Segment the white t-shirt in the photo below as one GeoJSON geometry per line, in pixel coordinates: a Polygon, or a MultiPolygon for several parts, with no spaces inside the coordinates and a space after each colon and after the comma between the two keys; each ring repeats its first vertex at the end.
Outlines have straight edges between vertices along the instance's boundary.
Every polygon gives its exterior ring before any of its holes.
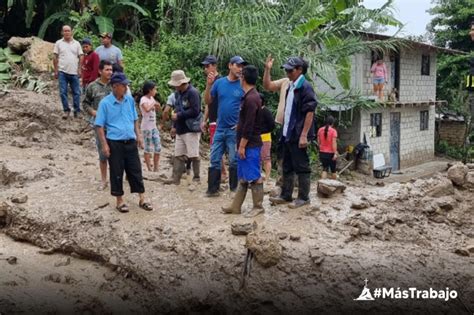
{"type": "Polygon", "coordinates": [[[157,129],[156,122],[156,114],[154,105],[156,104],[156,100],[152,97],[143,96],[140,100],[140,110],[142,115],[141,130],[150,130],[157,129]],[[145,105],[153,105],[152,109],[148,112],[145,111],[144,106],[145,105]]]}
{"type": "Polygon", "coordinates": [[[67,43],[63,38],[55,42],[53,53],[58,56],[58,70],[65,73],[73,75],[78,75],[79,58],[83,53],[82,48],[79,42],[73,39],[67,43]]]}

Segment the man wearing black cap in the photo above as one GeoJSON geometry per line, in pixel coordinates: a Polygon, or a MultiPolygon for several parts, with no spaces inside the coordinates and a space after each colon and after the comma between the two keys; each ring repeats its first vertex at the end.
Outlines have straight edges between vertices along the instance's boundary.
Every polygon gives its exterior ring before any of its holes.
{"type": "MultiPolygon", "coordinates": [[[[214,137],[217,126],[217,116],[218,108],[217,99],[214,99],[210,105],[205,106],[205,110],[204,117],[201,128],[202,132],[206,132],[206,127],[208,123],[209,130],[210,146],[212,147],[214,137]]],[[[218,72],[217,65],[217,59],[214,55],[209,55],[200,63],[203,65],[206,78],[210,78],[213,82],[221,78],[221,76],[218,72]]],[[[221,168],[221,180],[224,181],[227,176],[227,171],[225,165],[224,159],[223,157],[221,168]]]]}
{"type": "Polygon", "coordinates": [[[294,174],[298,175],[298,197],[288,206],[291,208],[297,208],[310,203],[309,197],[310,185],[310,175],[311,171],[309,163],[309,157],[307,151],[308,142],[314,138],[315,134],[313,121],[314,113],[317,103],[314,91],[310,83],[305,79],[304,74],[306,74],[308,66],[305,60],[299,57],[290,57],[282,67],[285,70],[290,81],[290,85],[286,93],[282,135],[280,140],[283,144],[283,181],[282,190],[280,196],[275,198],[269,198],[273,204],[283,204],[293,201],[292,195],[294,186],[294,174]]]}
{"type": "Polygon", "coordinates": [[[121,50],[116,46],[112,44],[112,34],[109,32],[104,32],[100,34],[102,45],[96,48],[95,52],[99,55],[100,60],[107,60],[113,64],[119,64],[123,69],[123,58],[121,50]]]}
{"type": "Polygon", "coordinates": [[[217,122],[218,122],[211,149],[210,160],[210,165],[208,175],[208,189],[206,193],[208,197],[218,196],[219,192],[221,177],[221,167],[223,154],[227,151],[229,156],[229,187],[231,191],[236,191],[238,182],[237,174],[236,151],[236,128],[238,120],[241,100],[244,94],[244,92],[240,84],[240,78],[243,66],[247,64],[241,56],[235,56],[230,59],[228,66],[229,70],[228,75],[215,81],[213,75],[209,75],[207,81],[204,96],[205,102],[209,107],[216,99],[218,105],[217,122]]]}
{"type": "Polygon", "coordinates": [[[139,207],[148,211],[153,210],[152,204],[145,202],[145,192],[139,155],[137,145],[143,148],[143,141],[139,127],[138,121],[138,117],[133,98],[126,93],[129,82],[123,73],[115,73],[110,80],[113,92],[100,101],[95,121],[101,144],[104,156],[108,157],[110,172],[111,194],[116,197],[116,209],[120,212],[128,212],[129,208],[123,199],[123,175],[124,169],[127,176],[131,189],[131,193],[139,193],[139,207]],[[105,136],[104,129],[108,130],[105,136]]]}
{"type": "Polygon", "coordinates": [[[94,82],[99,76],[99,66],[100,60],[98,55],[93,49],[91,40],[88,38],[84,38],[81,43],[83,52],[84,54],[82,66],[82,86],[84,91],[90,83],[94,82]]]}

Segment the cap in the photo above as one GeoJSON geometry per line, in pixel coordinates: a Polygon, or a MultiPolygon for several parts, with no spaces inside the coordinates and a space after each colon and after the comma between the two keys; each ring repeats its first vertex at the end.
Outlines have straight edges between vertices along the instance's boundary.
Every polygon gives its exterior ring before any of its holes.
{"type": "Polygon", "coordinates": [[[127,78],[124,73],[120,72],[117,72],[113,74],[111,78],[110,83],[112,85],[116,83],[122,84],[125,85],[129,85],[130,83],[130,82],[127,78]]]}
{"type": "Polygon", "coordinates": [[[204,60],[200,63],[203,65],[213,64],[217,64],[217,58],[213,55],[209,55],[204,58],[204,60]]]}
{"type": "Polygon", "coordinates": [[[237,64],[241,65],[240,64],[244,65],[249,64],[240,56],[235,56],[230,59],[229,63],[233,64],[237,64]]]}
{"type": "Polygon", "coordinates": [[[92,45],[92,42],[90,38],[85,38],[81,41],[81,45],[92,45]]]}
{"type": "Polygon", "coordinates": [[[286,70],[292,70],[297,67],[304,67],[305,64],[303,60],[299,57],[289,57],[285,63],[280,67],[286,70]]]}
{"type": "Polygon", "coordinates": [[[109,32],[104,32],[100,34],[101,39],[102,38],[107,37],[111,39],[112,38],[112,34],[109,32]]]}

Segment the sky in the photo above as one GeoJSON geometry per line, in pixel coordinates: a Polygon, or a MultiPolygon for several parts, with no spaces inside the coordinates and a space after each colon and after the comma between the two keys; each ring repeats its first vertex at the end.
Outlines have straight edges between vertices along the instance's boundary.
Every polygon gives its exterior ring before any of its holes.
{"type": "MultiPolygon", "coordinates": [[[[403,30],[403,34],[410,35],[423,35],[426,31],[426,25],[430,22],[432,17],[425,11],[433,6],[430,0],[394,0],[395,17],[406,25],[403,30]]],[[[367,8],[378,8],[386,2],[385,0],[364,0],[363,3],[367,8]]],[[[390,35],[394,33],[394,28],[388,30],[386,34],[390,35]]]]}

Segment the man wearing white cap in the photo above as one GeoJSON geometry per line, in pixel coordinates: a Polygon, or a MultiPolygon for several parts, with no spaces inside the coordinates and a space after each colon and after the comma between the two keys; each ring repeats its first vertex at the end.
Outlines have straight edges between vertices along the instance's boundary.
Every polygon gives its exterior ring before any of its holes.
{"type": "Polygon", "coordinates": [[[181,177],[186,167],[186,160],[191,160],[194,174],[193,181],[200,181],[200,170],[199,147],[201,132],[201,122],[202,118],[201,109],[201,99],[198,90],[190,84],[190,78],[186,77],[184,71],[180,70],[174,70],[171,75],[171,80],[167,83],[176,88],[175,99],[175,111],[171,117],[176,134],[175,149],[175,156],[173,166],[173,178],[165,182],[165,184],[172,184],[179,185],[181,177]]]}

